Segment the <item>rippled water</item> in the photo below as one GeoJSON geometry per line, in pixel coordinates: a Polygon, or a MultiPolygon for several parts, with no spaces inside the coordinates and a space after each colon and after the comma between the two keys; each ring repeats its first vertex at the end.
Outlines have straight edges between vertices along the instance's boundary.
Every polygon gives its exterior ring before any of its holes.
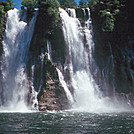
{"type": "Polygon", "coordinates": [[[58,112],[38,112],[34,113],[0,113],[0,134],[10,134],[14,133],[21,134],[36,134],[41,133],[48,134],[134,134],[134,113],[121,113],[115,114],[117,113],[107,114],[94,114],[88,113],[58,112]]]}

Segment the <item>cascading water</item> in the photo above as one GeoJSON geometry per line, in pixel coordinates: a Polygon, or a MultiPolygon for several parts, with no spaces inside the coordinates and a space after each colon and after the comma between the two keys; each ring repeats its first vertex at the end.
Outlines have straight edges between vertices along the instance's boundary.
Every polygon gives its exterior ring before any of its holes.
{"type": "Polygon", "coordinates": [[[66,93],[68,100],[70,104],[74,103],[74,101],[71,93],[67,86],[66,81],[65,83],[64,77],[59,69],[57,67],[57,70],[60,82],[61,82],[62,86],[64,89],[66,93]]]}
{"type": "Polygon", "coordinates": [[[71,17],[76,18],[76,16],[75,9],[67,8],[66,10],[71,17]]]}
{"type": "Polygon", "coordinates": [[[72,104],[72,108],[78,110],[86,111],[91,112],[106,112],[121,111],[126,109],[123,107],[128,107],[126,106],[121,106],[119,102],[115,100],[111,100],[111,99],[107,97],[103,97],[103,95],[100,91],[98,86],[94,80],[91,72],[92,70],[92,65],[94,61],[92,56],[93,54],[93,50],[94,46],[92,34],[91,24],[90,13],[89,9],[87,9],[89,18],[85,21],[85,25],[83,28],[80,23],[80,22],[77,18],[73,17],[77,15],[74,15],[74,9],[70,10],[69,9],[69,14],[64,10],[60,8],[59,10],[61,19],[62,19],[62,28],[64,36],[65,41],[68,49],[68,53],[66,56],[66,61],[65,65],[69,71],[71,79],[71,87],[73,88],[74,92],[74,98],[75,102],[73,103],[72,104]],[[70,15],[72,10],[72,15],[70,15]]]}
{"type": "Polygon", "coordinates": [[[35,13],[35,15],[29,23],[28,26],[26,22],[22,21],[20,21],[21,11],[15,9],[13,10],[8,11],[8,15],[7,20],[5,35],[3,43],[3,47],[4,51],[2,57],[2,65],[1,69],[2,75],[2,89],[3,89],[0,100],[1,105],[0,110],[4,110],[25,111],[29,109],[27,105],[28,101],[28,97],[30,86],[31,88],[33,95],[37,95],[32,87],[32,85],[28,80],[26,73],[26,65],[28,52],[31,39],[33,34],[37,13],[35,13]]]}
{"type": "Polygon", "coordinates": [[[47,41],[47,54],[48,52],[47,56],[48,54],[48,59],[51,60],[52,60],[52,52],[51,47],[51,43],[48,39],[47,41]]]}
{"type": "MultiPolygon", "coordinates": [[[[123,111],[125,110],[123,105],[120,105],[120,102],[113,99],[113,100],[108,97],[103,97],[103,95],[100,91],[98,86],[93,78],[92,73],[95,69],[93,64],[95,64],[93,57],[94,42],[93,41],[91,25],[90,13],[89,9],[83,9],[82,8],[85,20],[85,24],[82,28],[80,21],[76,18],[76,14],[74,9],[68,9],[67,12],[63,9],[59,9],[62,22],[62,28],[64,36],[65,41],[67,46],[65,67],[64,70],[69,70],[70,82],[69,89],[60,70],[58,68],[57,70],[59,77],[60,82],[65,90],[67,97],[72,106],[73,109],[92,112],[104,112],[123,111]],[[72,87],[73,96],[69,90],[72,87]]],[[[17,111],[25,111],[29,110],[28,103],[32,106],[37,108],[38,104],[37,97],[37,92],[34,91],[34,86],[33,82],[36,76],[34,72],[35,68],[34,62],[31,67],[31,80],[27,79],[26,68],[28,57],[28,53],[29,47],[33,33],[37,14],[36,14],[28,24],[22,20],[20,22],[21,11],[15,9],[9,11],[7,21],[4,41],[3,42],[3,49],[4,51],[2,56],[1,67],[1,80],[0,87],[1,85],[0,92],[0,110],[17,111]]],[[[41,67],[40,74],[38,72],[36,73],[40,75],[40,79],[37,83],[40,92],[40,90],[43,84],[43,76],[44,60],[45,54],[44,49],[42,49],[39,58],[40,63],[41,67]]],[[[47,40],[47,52],[49,60],[52,60],[51,43],[47,40]]]]}
{"type": "MultiPolygon", "coordinates": [[[[69,104],[72,104],[74,101],[71,93],[67,86],[67,85],[64,79],[64,76],[63,76],[61,71],[57,68],[56,69],[58,74],[59,80],[66,93],[67,99],[68,97],[69,104]]],[[[48,39],[47,41],[47,51],[48,59],[51,60],[52,60],[52,54],[51,43],[48,39]]]]}

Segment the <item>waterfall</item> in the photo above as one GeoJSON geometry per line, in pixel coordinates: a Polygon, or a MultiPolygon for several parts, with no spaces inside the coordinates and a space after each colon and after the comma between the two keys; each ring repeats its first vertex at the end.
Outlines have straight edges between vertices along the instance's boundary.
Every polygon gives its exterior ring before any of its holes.
{"type": "Polygon", "coordinates": [[[86,26],[82,27],[78,18],[72,17],[77,15],[74,15],[74,10],[69,10],[70,12],[73,11],[72,13],[73,15],[68,14],[66,11],[60,8],[59,10],[61,19],[62,21],[62,29],[67,47],[66,48],[68,49],[66,57],[66,61],[65,65],[69,71],[71,79],[71,86],[73,89],[73,94],[75,102],[73,103],[72,104],[72,108],[78,110],[82,111],[95,112],[106,112],[119,111],[123,110],[128,106],[120,105],[120,104],[116,99],[112,100],[108,97],[104,97],[103,94],[99,89],[99,85],[97,85],[92,75],[92,67],[93,61],[94,63],[93,56],[94,44],[92,35],[91,22],[90,13],[89,9],[87,9],[89,18],[85,21],[85,25],[86,26]]]}
{"type": "Polygon", "coordinates": [[[66,10],[71,17],[76,18],[76,16],[75,9],[69,8],[66,9],[66,10]]]}
{"type": "Polygon", "coordinates": [[[71,93],[67,86],[66,81],[65,83],[64,77],[59,69],[57,67],[56,71],[57,70],[60,82],[61,83],[63,88],[64,88],[65,91],[70,104],[72,104],[74,101],[71,93]]]}
{"type": "Polygon", "coordinates": [[[47,51],[48,59],[51,60],[52,60],[52,52],[51,47],[51,43],[48,39],[47,42],[47,51]]]}
{"type": "MultiPolygon", "coordinates": [[[[2,57],[2,65],[1,69],[2,75],[2,79],[3,91],[0,99],[2,107],[0,107],[0,109],[19,111],[25,111],[29,109],[28,106],[29,92],[30,92],[34,93],[31,95],[36,95],[33,88],[32,88],[32,84],[28,79],[26,73],[26,68],[27,58],[30,42],[33,34],[34,28],[35,23],[37,15],[36,11],[35,15],[28,24],[22,20],[21,20],[20,16],[21,18],[22,11],[16,10],[18,9],[14,9],[9,11],[8,10],[8,15],[7,19],[5,35],[3,42],[3,47],[4,51],[2,57]],[[31,87],[32,89],[30,89],[30,85],[31,87]]],[[[31,98],[37,98],[32,96],[31,96],[31,98]]]]}
{"type": "MultiPolygon", "coordinates": [[[[64,76],[63,76],[61,71],[57,68],[56,69],[58,74],[59,80],[66,93],[69,103],[72,104],[74,101],[71,93],[67,86],[67,85],[64,79],[64,76]]],[[[52,60],[52,54],[51,43],[48,39],[47,41],[47,51],[48,59],[51,60],[52,60]]]]}

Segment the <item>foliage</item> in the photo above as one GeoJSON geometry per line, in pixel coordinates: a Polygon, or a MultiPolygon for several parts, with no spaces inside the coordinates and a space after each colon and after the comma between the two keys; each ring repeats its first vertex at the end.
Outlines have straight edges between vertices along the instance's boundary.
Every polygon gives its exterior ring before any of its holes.
{"type": "Polygon", "coordinates": [[[5,14],[4,7],[3,5],[0,5],[0,40],[2,38],[3,32],[4,23],[3,20],[5,14]]]}
{"type": "Polygon", "coordinates": [[[27,6],[27,19],[28,21],[33,17],[34,13],[34,8],[37,7],[38,1],[39,0],[22,0],[21,4],[23,5],[21,8],[23,11],[25,6],[26,8],[27,6]]]}
{"type": "Polygon", "coordinates": [[[73,1],[75,0],[58,0],[62,8],[76,8],[77,7],[77,3],[75,2],[73,1]]]}
{"type": "Polygon", "coordinates": [[[88,0],[89,6],[90,8],[97,4],[99,1],[100,0],[88,0]]]}
{"type": "Polygon", "coordinates": [[[8,3],[9,3],[10,8],[12,8],[16,5],[13,0],[4,0],[8,3]]]}
{"type": "Polygon", "coordinates": [[[110,0],[112,1],[106,0],[98,0],[92,1],[94,0],[89,0],[90,8],[91,8],[92,14],[95,14],[92,16],[96,16],[93,18],[96,18],[97,21],[98,19],[100,23],[99,25],[100,29],[104,32],[113,31],[115,27],[116,15],[117,17],[119,13],[120,15],[120,11],[121,5],[119,0],[110,0]]]}
{"type": "Polygon", "coordinates": [[[22,0],[21,4],[26,7],[29,8],[35,9],[33,8],[37,7],[37,5],[38,1],[36,0],[22,0]]]}
{"type": "Polygon", "coordinates": [[[7,0],[3,1],[0,1],[0,38],[1,40],[3,35],[4,29],[4,21],[5,15],[7,11],[13,8],[14,4],[13,0],[7,0]]]}
{"type": "Polygon", "coordinates": [[[120,10],[119,9],[115,9],[114,11],[113,9],[113,15],[115,15],[119,14],[120,10]]]}
{"type": "Polygon", "coordinates": [[[86,0],[80,0],[79,3],[79,7],[82,8],[88,8],[88,1],[86,0]]]}
{"type": "MultiPolygon", "coordinates": [[[[114,81],[115,89],[116,91],[120,92],[129,93],[133,92],[134,94],[133,86],[134,88],[134,82],[133,77],[131,73],[132,70],[134,70],[134,62],[133,57],[130,53],[125,54],[125,52],[128,52],[128,50],[133,52],[134,48],[134,44],[132,42],[130,45],[130,40],[133,41],[134,39],[134,14],[134,1],[130,0],[98,0],[100,1],[94,0],[89,0],[90,2],[91,15],[94,28],[95,46],[95,56],[97,65],[103,70],[104,69],[109,65],[110,69],[109,72],[112,72],[112,68],[114,70],[113,75],[113,79],[112,77],[108,77],[109,81],[114,81]],[[111,51],[112,49],[113,63],[113,67],[110,66],[108,62],[110,57],[111,57],[111,51]],[[109,49],[109,45],[110,43],[111,47],[109,49]]],[[[114,84],[111,82],[109,82],[110,85],[114,84]]]]}
{"type": "Polygon", "coordinates": [[[101,19],[105,21],[102,21],[102,30],[103,32],[108,31],[113,31],[114,27],[114,18],[112,14],[111,14],[109,10],[100,10],[99,14],[100,14],[101,19]]]}
{"type": "Polygon", "coordinates": [[[8,0],[6,1],[0,1],[0,6],[4,6],[4,9],[2,9],[6,12],[11,9],[13,8],[14,4],[12,0],[8,0]]]}
{"type": "Polygon", "coordinates": [[[4,14],[5,14],[4,7],[3,5],[0,5],[0,16],[4,14]]]}
{"type": "MultiPolygon", "coordinates": [[[[60,5],[58,1],[56,0],[39,0],[38,5],[38,6],[40,9],[43,8],[41,9],[46,8],[44,7],[48,8],[51,7],[57,9],[55,8],[59,8],[60,5]]],[[[45,10],[46,9],[44,9],[44,10],[45,10]]]]}
{"type": "Polygon", "coordinates": [[[56,0],[39,0],[38,6],[40,11],[40,15],[42,16],[42,19],[44,19],[44,23],[46,24],[44,24],[46,28],[45,27],[46,34],[44,34],[48,37],[52,36],[54,34],[55,30],[58,26],[60,18],[59,17],[59,9],[60,5],[58,1],[56,0]]]}
{"type": "Polygon", "coordinates": [[[0,0],[0,56],[2,53],[3,49],[2,42],[5,29],[6,25],[5,26],[6,21],[5,23],[6,18],[5,15],[6,14],[8,10],[12,9],[15,4],[14,4],[13,0],[6,0],[4,1],[0,0]]]}

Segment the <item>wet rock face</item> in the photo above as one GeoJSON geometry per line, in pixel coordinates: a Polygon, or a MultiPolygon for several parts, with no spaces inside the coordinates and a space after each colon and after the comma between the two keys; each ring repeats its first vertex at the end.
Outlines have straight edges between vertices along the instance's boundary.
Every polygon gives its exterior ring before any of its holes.
{"type": "MultiPolygon", "coordinates": [[[[100,11],[105,9],[107,10],[105,6],[106,6],[107,1],[103,1],[104,3],[102,7],[101,8],[101,3],[99,3],[91,9],[91,15],[93,27],[94,37],[95,46],[94,53],[95,60],[98,67],[98,72],[102,72],[99,75],[101,79],[98,80],[99,77],[95,78],[95,81],[96,79],[98,85],[102,85],[101,83],[106,83],[105,85],[103,84],[105,86],[105,90],[103,86],[101,89],[103,91],[110,90],[111,92],[113,89],[114,93],[115,91],[119,93],[132,94],[134,93],[134,57],[134,36],[132,33],[134,28],[132,24],[133,15],[134,11],[130,8],[133,3],[130,4],[127,2],[120,1],[120,5],[121,4],[118,8],[118,10],[120,10],[118,14],[114,15],[115,18],[114,23],[114,29],[111,31],[102,31],[101,25],[102,27],[103,22],[106,22],[106,20],[101,20],[101,17],[99,13],[100,11]],[[131,11],[129,14],[127,12],[131,11]],[[111,88],[106,88],[109,86],[111,88]]],[[[109,8],[109,9],[111,13],[117,8],[116,7],[112,6],[114,7],[109,8]]]]}
{"type": "Polygon", "coordinates": [[[75,9],[76,15],[76,16],[79,20],[80,21],[82,26],[84,26],[86,20],[89,19],[89,15],[88,10],[87,8],[77,8],[75,9]]]}
{"type": "Polygon", "coordinates": [[[79,18],[80,18],[84,20],[84,16],[85,18],[83,10],[80,8],[78,8],[74,11],[76,11],[76,17],[79,18]]]}
{"type": "MultiPolygon", "coordinates": [[[[33,78],[33,84],[35,89],[38,93],[38,97],[37,95],[38,101],[39,107],[38,107],[40,111],[51,110],[60,110],[67,109],[68,105],[68,103],[66,95],[64,89],[61,85],[59,80],[56,68],[56,66],[48,59],[47,54],[45,54],[42,62],[40,63],[38,60],[40,59],[38,58],[33,58],[38,61],[35,61],[35,63],[34,70],[28,72],[33,72],[34,75],[33,76],[29,74],[31,78],[30,77],[31,81],[33,78]]],[[[33,68],[30,66],[34,66],[31,64],[31,65],[29,64],[28,69],[29,67],[29,70],[33,68]]],[[[38,53],[35,55],[37,56],[39,57],[41,56],[39,55],[40,56],[37,55],[38,53]]],[[[32,61],[34,59],[32,58],[31,58],[32,61]]],[[[31,63],[30,61],[29,63],[31,63]]]]}
{"type": "Polygon", "coordinates": [[[44,73],[43,71],[44,77],[44,83],[40,92],[38,95],[39,109],[40,110],[42,111],[47,110],[62,110],[67,108],[68,104],[66,95],[64,90],[59,81],[59,80],[56,68],[53,63],[49,60],[48,59],[46,54],[44,61],[44,73]]]}
{"type": "Polygon", "coordinates": [[[41,95],[39,99],[39,109],[40,111],[51,110],[63,110],[67,108],[67,100],[66,95],[63,88],[61,86],[59,82],[57,81],[56,81],[51,80],[47,81],[47,89],[44,89],[42,94],[41,95]]]}
{"type": "Polygon", "coordinates": [[[30,79],[33,83],[34,88],[38,93],[38,97],[37,95],[39,105],[39,109],[40,111],[51,110],[60,110],[67,109],[68,105],[67,98],[64,90],[59,81],[58,75],[57,72],[56,67],[54,64],[55,62],[57,65],[57,62],[63,63],[64,61],[64,40],[59,38],[62,34],[60,29],[57,30],[57,32],[51,40],[46,36],[45,29],[47,29],[46,24],[47,23],[48,24],[45,17],[43,13],[39,12],[36,23],[35,28],[35,29],[31,43],[29,53],[29,58],[27,66],[27,72],[30,79]],[[54,62],[54,63],[52,61],[48,59],[47,54],[47,42],[48,38],[51,42],[52,46],[52,58],[54,62]],[[62,48],[62,53],[61,51],[62,48]]]}

